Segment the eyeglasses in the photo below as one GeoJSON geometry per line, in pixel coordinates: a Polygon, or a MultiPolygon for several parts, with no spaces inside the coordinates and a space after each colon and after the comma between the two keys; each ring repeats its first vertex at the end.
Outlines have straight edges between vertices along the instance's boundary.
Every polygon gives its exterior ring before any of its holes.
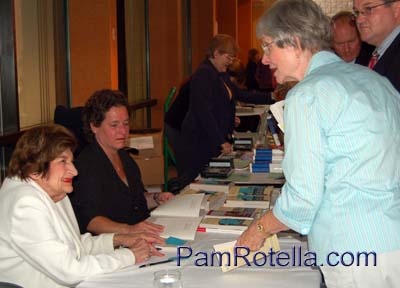
{"type": "Polygon", "coordinates": [[[261,45],[262,50],[263,48],[264,54],[269,55],[270,53],[270,46],[275,42],[271,41],[270,43],[262,42],[261,45]]]}
{"type": "Polygon", "coordinates": [[[359,17],[360,15],[364,16],[368,16],[372,14],[374,10],[374,9],[387,4],[393,3],[399,1],[397,0],[392,0],[394,1],[389,1],[378,4],[377,5],[364,7],[364,9],[362,10],[358,10],[354,9],[353,12],[353,13],[355,17],[359,17]]]}

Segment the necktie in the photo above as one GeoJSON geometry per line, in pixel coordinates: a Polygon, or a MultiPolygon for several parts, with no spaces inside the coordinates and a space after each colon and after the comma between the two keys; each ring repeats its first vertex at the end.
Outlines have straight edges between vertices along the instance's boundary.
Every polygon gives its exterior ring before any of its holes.
{"type": "Polygon", "coordinates": [[[379,57],[379,55],[376,50],[372,53],[372,58],[371,56],[370,60],[368,64],[368,68],[373,69],[373,68],[377,62],[379,57]]]}

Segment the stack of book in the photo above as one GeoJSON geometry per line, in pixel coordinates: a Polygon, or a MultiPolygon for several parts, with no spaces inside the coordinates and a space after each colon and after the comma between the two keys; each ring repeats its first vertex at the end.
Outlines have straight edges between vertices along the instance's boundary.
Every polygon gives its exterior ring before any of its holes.
{"type": "Polygon", "coordinates": [[[282,167],[281,163],[283,159],[283,151],[278,149],[271,149],[262,147],[258,147],[254,150],[253,163],[250,164],[250,171],[253,173],[282,173],[282,167]]]}
{"type": "Polygon", "coordinates": [[[258,208],[265,209],[269,208],[270,202],[270,196],[274,188],[273,186],[234,186],[230,190],[225,203],[225,207],[231,207],[254,208],[258,208]]]}
{"type": "Polygon", "coordinates": [[[197,191],[201,190],[205,191],[222,192],[228,193],[231,187],[233,187],[233,183],[229,181],[219,181],[211,179],[207,179],[201,178],[202,179],[198,179],[193,182],[189,184],[189,188],[193,190],[197,190],[197,191]]]}
{"type": "Polygon", "coordinates": [[[201,209],[204,209],[206,211],[218,209],[224,205],[227,195],[227,193],[223,192],[214,191],[202,190],[197,190],[191,189],[187,187],[182,191],[181,191],[179,195],[200,194],[204,194],[204,200],[205,200],[202,205],[201,209]]]}
{"type": "Polygon", "coordinates": [[[249,208],[227,207],[222,207],[215,210],[210,210],[204,217],[199,226],[198,231],[201,232],[228,233],[241,234],[251,224],[254,219],[262,216],[269,209],[249,208]]]}

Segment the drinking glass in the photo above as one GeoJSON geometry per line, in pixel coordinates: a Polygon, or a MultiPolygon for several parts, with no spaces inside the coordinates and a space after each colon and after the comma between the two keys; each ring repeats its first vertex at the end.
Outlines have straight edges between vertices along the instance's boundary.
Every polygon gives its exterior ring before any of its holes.
{"type": "Polygon", "coordinates": [[[153,286],[155,288],[183,288],[180,271],[174,270],[162,270],[154,273],[154,277],[153,286]]]}

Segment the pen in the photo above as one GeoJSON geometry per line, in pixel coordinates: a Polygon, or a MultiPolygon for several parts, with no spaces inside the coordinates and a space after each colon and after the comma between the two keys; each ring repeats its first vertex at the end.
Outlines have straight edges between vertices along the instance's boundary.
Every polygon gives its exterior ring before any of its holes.
{"type": "Polygon", "coordinates": [[[169,258],[169,259],[157,262],[150,263],[141,265],[138,267],[141,268],[148,267],[161,264],[172,262],[176,259],[174,256],[173,258],[169,258]]]}

